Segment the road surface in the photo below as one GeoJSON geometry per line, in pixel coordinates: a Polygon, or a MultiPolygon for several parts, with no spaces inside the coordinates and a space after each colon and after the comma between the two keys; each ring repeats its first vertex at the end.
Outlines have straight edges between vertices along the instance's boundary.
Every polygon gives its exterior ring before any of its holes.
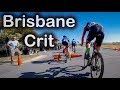
{"type": "MultiPolygon", "coordinates": [[[[41,55],[46,55],[46,57],[45,58],[41,58],[38,60],[31,61],[26,63],[21,66],[12,65],[9,63],[5,64],[1,63],[0,66],[0,78],[91,78],[90,75],[90,69],[88,66],[86,69],[82,70],[83,62],[83,56],[75,58],[73,58],[70,62],[70,60],[66,63],[62,61],[60,62],[56,62],[52,60],[53,53],[54,54],[56,54],[56,52],[60,52],[63,50],[57,50],[59,51],[52,50],[54,51],[42,52],[41,51],[41,55]]],[[[103,78],[120,78],[120,52],[108,49],[101,49],[101,52],[103,56],[104,60],[104,66],[105,66],[103,78]]],[[[76,54],[77,53],[84,55],[85,49],[85,47],[81,47],[79,46],[78,45],[76,54]]]]}

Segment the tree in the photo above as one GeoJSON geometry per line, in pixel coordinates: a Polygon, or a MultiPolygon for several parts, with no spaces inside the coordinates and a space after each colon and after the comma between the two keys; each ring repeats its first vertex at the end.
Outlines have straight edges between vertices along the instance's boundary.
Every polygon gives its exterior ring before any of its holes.
{"type": "Polygon", "coordinates": [[[16,36],[18,40],[22,43],[23,43],[23,39],[25,36],[26,35],[30,33],[35,34],[33,35],[37,35],[34,29],[32,28],[5,28],[1,34],[0,35],[0,40],[3,42],[5,42],[8,37],[10,39],[14,36],[16,36]]]}

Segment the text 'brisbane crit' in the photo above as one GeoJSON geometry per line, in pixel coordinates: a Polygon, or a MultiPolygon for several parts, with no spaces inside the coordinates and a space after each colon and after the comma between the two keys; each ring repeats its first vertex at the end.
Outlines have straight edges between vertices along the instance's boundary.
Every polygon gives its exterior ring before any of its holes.
{"type": "Polygon", "coordinates": [[[29,34],[25,37],[24,42],[27,47],[34,47],[35,46],[40,47],[41,43],[44,42],[44,47],[47,47],[49,43],[49,47],[54,47],[53,40],[55,39],[51,36],[53,35],[49,35],[49,38],[47,34],[44,35],[44,37],[35,37],[35,35],[31,34],[29,34]],[[29,41],[31,38],[32,43],[29,43],[29,41]]]}
{"type": "Polygon", "coordinates": [[[3,18],[3,27],[7,27],[5,28],[10,27],[8,28],[13,27],[20,27],[18,26],[22,27],[20,26],[24,27],[28,27],[31,28],[29,27],[44,28],[44,27],[51,28],[74,28],[76,24],[74,23],[76,23],[75,18],[71,17],[58,17],[60,18],[54,17],[47,18],[45,17],[46,18],[41,17],[38,15],[37,15],[34,17],[29,17],[29,19],[26,15],[22,15],[22,17],[17,17],[17,18],[12,15],[4,15],[3,18]]]}

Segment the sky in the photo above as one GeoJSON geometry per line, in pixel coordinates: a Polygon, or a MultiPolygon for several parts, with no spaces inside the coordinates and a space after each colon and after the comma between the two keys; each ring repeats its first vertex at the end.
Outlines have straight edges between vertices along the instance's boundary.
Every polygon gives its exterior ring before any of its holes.
{"type": "MultiPolygon", "coordinates": [[[[74,37],[75,40],[80,42],[81,40],[83,29],[87,22],[97,22],[101,24],[104,28],[105,35],[104,42],[120,42],[120,12],[36,12],[38,13],[34,12],[23,12],[26,13],[28,14],[26,15],[32,16],[39,13],[45,17],[54,16],[52,17],[56,16],[55,17],[59,16],[63,16],[67,17],[72,16],[76,18],[76,22],[77,26],[73,29],[57,29],[59,28],[55,29],[57,28],[49,29],[50,28],[46,29],[36,28],[35,29],[38,34],[46,33],[44,32],[50,32],[54,33],[56,37],[60,40],[61,40],[63,35],[66,35],[71,41],[74,37]]],[[[17,15],[23,14],[24,13],[22,12],[9,12],[10,14],[13,13],[17,15]]],[[[1,16],[3,12],[1,12],[0,14],[1,16]]],[[[5,11],[4,15],[6,13],[5,11]]]]}

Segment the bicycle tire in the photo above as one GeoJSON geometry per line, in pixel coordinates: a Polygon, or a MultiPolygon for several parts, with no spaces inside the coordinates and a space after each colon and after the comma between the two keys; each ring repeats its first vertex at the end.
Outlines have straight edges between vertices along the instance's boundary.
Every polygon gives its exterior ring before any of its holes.
{"type": "MultiPolygon", "coordinates": [[[[102,56],[101,53],[97,53],[97,54],[93,55],[91,60],[92,60],[93,63],[93,61],[96,56],[97,55],[99,56],[97,57],[99,57],[101,62],[101,66],[100,75],[99,74],[98,78],[102,78],[103,77],[104,69],[104,61],[102,56]]],[[[91,64],[90,70],[91,68],[90,72],[91,70],[91,77],[94,78],[92,74],[93,68],[92,70],[92,62],[91,64]]]]}

